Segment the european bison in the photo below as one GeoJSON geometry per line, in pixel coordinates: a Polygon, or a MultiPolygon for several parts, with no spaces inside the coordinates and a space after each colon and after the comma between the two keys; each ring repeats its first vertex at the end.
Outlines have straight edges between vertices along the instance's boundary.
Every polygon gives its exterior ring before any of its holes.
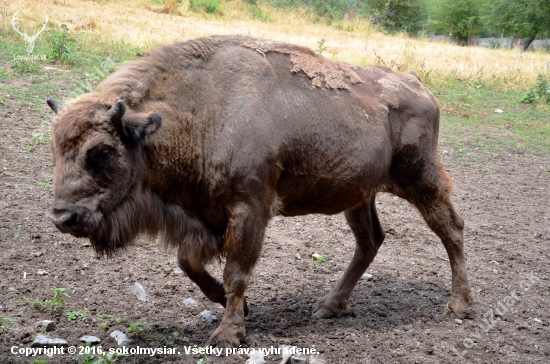
{"type": "Polygon", "coordinates": [[[63,105],[48,98],[54,112],[52,149],[56,167],[54,177],[54,201],[50,218],[60,231],[89,239],[97,252],[109,255],[131,244],[139,233],[160,234],[169,245],[178,247],[179,266],[210,300],[227,308],[221,324],[211,335],[210,344],[238,346],[245,333],[244,323],[247,307],[243,296],[254,265],[259,257],[268,220],[275,215],[292,216],[315,213],[328,214],[344,213],[358,244],[350,265],[333,290],[317,302],[313,315],[319,318],[333,317],[347,305],[353,288],[375,256],[385,236],[377,216],[374,196],[383,190],[403,198],[416,206],[432,230],[441,238],[449,256],[452,273],[452,292],[448,307],[460,316],[467,314],[470,295],[463,246],[463,222],[450,201],[452,183],[437,154],[439,110],[437,101],[413,73],[395,73],[381,66],[358,67],[326,59],[303,47],[240,36],[217,36],[164,46],[144,59],[125,65],[102,83],[102,92],[83,95],[63,105]],[[223,282],[211,276],[204,268],[211,259],[225,257],[223,282]]]}

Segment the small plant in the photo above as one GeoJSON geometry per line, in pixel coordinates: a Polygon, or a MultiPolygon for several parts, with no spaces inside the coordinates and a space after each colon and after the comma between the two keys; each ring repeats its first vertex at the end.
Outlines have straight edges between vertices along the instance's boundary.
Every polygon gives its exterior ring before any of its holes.
{"type": "Polygon", "coordinates": [[[217,14],[221,13],[221,1],[219,0],[192,0],[190,1],[191,9],[196,12],[203,11],[209,14],[217,14]]]}
{"type": "Polygon", "coordinates": [[[19,238],[20,236],[21,226],[18,226],[15,231],[13,238],[15,240],[19,238]]]}
{"type": "Polygon", "coordinates": [[[313,260],[319,263],[323,263],[327,261],[326,260],[322,255],[315,255],[312,257],[312,261],[313,260]]]}
{"type": "Polygon", "coordinates": [[[106,331],[110,329],[111,327],[108,323],[104,322],[103,322],[99,324],[99,327],[104,330],[106,331]]]}
{"type": "Polygon", "coordinates": [[[67,312],[67,317],[68,321],[72,321],[78,319],[85,319],[87,316],[87,309],[83,310],[85,311],[71,311],[67,312]]]}
{"type": "Polygon", "coordinates": [[[51,135],[44,135],[44,133],[36,133],[32,135],[32,136],[34,143],[34,144],[38,145],[43,144],[47,144],[51,139],[51,135]]]}
{"type": "Polygon", "coordinates": [[[11,325],[11,319],[7,317],[4,317],[0,318],[0,334],[7,332],[7,331],[11,325]]]}
{"type": "Polygon", "coordinates": [[[317,42],[318,46],[316,50],[317,53],[322,54],[327,49],[324,45],[326,41],[324,38],[317,42]]]}
{"type": "Polygon", "coordinates": [[[37,182],[37,186],[44,187],[44,189],[49,190],[51,190],[51,184],[49,183],[41,182],[37,182]]]}
{"type": "Polygon", "coordinates": [[[49,34],[48,40],[50,47],[48,54],[48,58],[51,60],[58,61],[62,63],[70,63],[71,59],[71,45],[77,41],[73,38],[69,37],[68,32],[69,29],[66,24],[61,24],[61,30],[51,30],[49,34]]]}
{"type": "Polygon", "coordinates": [[[531,104],[535,104],[540,100],[546,103],[550,103],[550,82],[547,76],[539,74],[536,82],[535,87],[529,90],[521,96],[520,101],[522,103],[531,104]]]}
{"type": "Polygon", "coordinates": [[[34,62],[19,60],[15,60],[17,61],[12,62],[11,67],[21,72],[26,73],[32,73],[40,71],[40,69],[38,65],[34,62]]]}
{"type": "Polygon", "coordinates": [[[142,333],[147,330],[151,329],[152,327],[152,323],[144,322],[134,322],[130,324],[130,325],[125,331],[126,334],[136,334],[138,335],[142,333]]]}
{"type": "Polygon", "coordinates": [[[325,252],[328,254],[332,254],[334,249],[333,250],[333,245],[331,244],[327,244],[327,246],[325,248],[325,252]]]}
{"type": "Polygon", "coordinates": [[[62,287],[55,287],[51,287],[54,292],[52,299],[42,300],[37,299],[29,302],[31,306],[40,311],[44,311],[48,310],[52,313],[59,313],[62,309],[66,298],[70,297],[66,292],[65,294],[66,288],[62,287]]]}
{"type": "MultiPolygon", "coordinates": [[[[126,357],[130,355],[126,354],[119,354],[115,352],[102,352],[97,358],[94,354],[95,350],[83,350],[88,354],[80,354],[75,356],[77,363],[82,364],[111,364],[116,362],[122,357],[126,357]]],[[[90,345],[88,342],[87,346],[89,347],[90,345]]]]}

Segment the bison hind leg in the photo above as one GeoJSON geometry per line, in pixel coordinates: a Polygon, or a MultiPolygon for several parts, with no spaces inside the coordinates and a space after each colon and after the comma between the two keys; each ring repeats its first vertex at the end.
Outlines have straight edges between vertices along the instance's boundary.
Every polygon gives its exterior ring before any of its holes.
{"type": "Polygon", "coordinates": [[[429,157],[424,156],[415,148],[405,149],[394,158],[391,169],[392,187],[392,193],[409,201],[419,210],[427,224],[441,240],[448,254],[452,273],[452,294],[447,306],[459,317],[466,317],[469,312],[468,304],[471,298],[471,294],[467,276],[467,269],[463,237],[464,220],[457,212],[450,198],[452,191],[453,185],[449,175],[444,169],[436,153],[428,153],[429,157]]]}
{"type": "Polygon", "coordinates": [[[345,216],[348,223],[355,236],[357,245],[353,258],[345,273],[330,293],[319,299],[314,309],[313,316],[319,318],[329,318],[334,316],[347,307],[352,292],[359,279],[366,270],[376,255],[380,246],[384,242],[385,235],[378,218],[375,205],[375,198],[374,196],[368,201],[363,203],[359,206],[345,212],[345,216]]]}

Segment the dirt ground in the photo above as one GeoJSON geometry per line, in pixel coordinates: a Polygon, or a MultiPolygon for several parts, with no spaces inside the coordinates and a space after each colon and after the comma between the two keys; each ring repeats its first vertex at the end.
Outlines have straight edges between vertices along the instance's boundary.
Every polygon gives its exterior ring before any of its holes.
{"type": "MultiPolygon", "coordinates": [[[[315,215],[295,218],[273,218],[266,233],[263,254],[256,268],[247,293],[250,313],[246,320],[247,336],[243,347],[265,348],[289,345],[317,350],[324,363],[550,363],[549,302],[550,242],[550,159],[547,154],[527,151],[522,154],[472,147],[460,153],[443,134],[440,146],[441,159],[456,183],[454,201],[466,222],[465,237],[470,281],[475,295],[471,315],[461,323],[445,311],[445,304],[450,295],[451,272],[444,248],[411,206],[403,200],[383,193],[378,198],[379,216],[388,237],[367,273],[373,274],[372,280],[361,280],[353,293],[349,309],[336,319],[319,320],[311,317],[313,303],[332,288],[351,259],[355,241],[342,215],[328,216],[315,215]],[[312,253],[323,255],[325,262],[312,261],[312,253]]],[[[88,241],[61,234],[49,221],[52,173],[50,146],[32,134],[47,134],[50,113],[43,101],[48,95],[39,90],[30,104],[20,101],[21,92],[33,88],[32,83],[16,78],[8,82],[15,95],[8,95],[10,88],[3,87],[0,120],[0,212],[0,318],[6,324],[0,334],[0,362],[29,363],[41,358],[51,363],[75,363],[74,355],[26,357],[11,351],[29,346],[36,335],[35,323],[44,319],[56,320],[56,328],[47,335],[68,341],[69,345],[82,345],[79,339],[83,334],[100,337],[103,350],[118,347],[109,334],[116,329],[128,332],[133,347],[178,348],[182,355],[135,355],[119,360],[124,363],[244,363],[248,357],[244,355],[221,356],[185,355],[185,348],[204,345],[217,323],[207,324],[200,314],[205,309],[222,318],[224,309],[209,302],[177,267],[175,251],[168,251],[154,241],[141,239],[131,248],[112,259],[97,259],[88,241]],[[54,287],[65,287],[68,295],[59,314],[37,309],[31,301],[52,299],[54,287]],[[131,291],[135,282],[142,283],[149,295],[149,302],[139,302],[131,291]],[[182,301],[189,298],[196,300],[197,306],[187,307],[182,301]]],[[[36,81],[70,87],[65,81],[71,74],[37,75],[36,81]]],[[[281,355],[268,355],[267,363],[280,363],[281,355]]],[[[209,268],[220,278],[221,265],[214,264],[209,268]]]]}

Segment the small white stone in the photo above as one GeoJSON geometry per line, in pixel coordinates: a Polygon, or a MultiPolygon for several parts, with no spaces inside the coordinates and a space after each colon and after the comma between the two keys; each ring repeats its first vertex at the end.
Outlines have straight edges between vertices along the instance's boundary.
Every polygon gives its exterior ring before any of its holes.
{"type": "Polygon", "coordinates": [[[48,274],[46,270],[42,269],[39,269],[36,273],[36,274],[41,276],[46,275],[48,274]]]}
{"type": "Polygon", "coordinates": [[[114,338],[117,342],[117,345],[121,346],[125,346],[130,344],[131,342],[131,340],[122,332],[118,330],[114,330],[110,335],[110,337],[114,338]]]}
{"type": "Polygon", "coordinates": [[[498,274],[500,272],[496,269],[494,269],[492,270],[494,274],[498,274]]]}
{"type": "Polygon", "coordinates": [[[206,310],[205,310],[201,312],[201,316],[206,320],[206,322],[210,324],[218,320],[217,316],[213,315],[210,311],[206,310]]]}
{"type": "Polygon", "coordinates": [[[136,282],[133,289],[133,292],[137,299],[143,302],[147,302],[148,300],[148,296],[145,289],[140,283],[136,282]]]}
{"type": "Polygon", "coordinates": [[[534,318],[533,320],[539,323],[542,323],[542,320],[538,319],[539,318],[534,318]]]}
{"type": "Polygon", "coordinates": [[[463,321],[460,319],[455,319],[455,322],[460,325],[462,325],[463,321]]]}
{"type": "Polygon", "coordinates": [[[369,281],[372,280],[373,276],[372,274],[364,273],[361,277],[361,279],[369,281]]]}
{"type": "Polygon", "coordinates": [[[93,345],[98,344],[102,341],[97,337],[93,336],[83,336],[79,339],[83,342],[92,344],[93,345]]]}
{"type": "Polygon", "coordinates": [[[186,306],[196,306],[198,305],[196,301],[194,299],[190,298],[183,300],[183,304],[186,306]]]}
{"type": "Polygon", "coordinates": [[[33,347],[54,347],[67,346],[68,342],[62,339],[56,338],[52,338],[41,335],[38,335],[36,338],[30,346],[33,347]]]}
{"type": "Polygon", "coordinates": [[[505,112],[501,109],[497,108],[497,110],[496,108],[494,112],[497,113],[501,113],[505,112]]]}
{"type": "Polygon", "coordinates": [[[260,351],[254,350],[254,352],[250,354],[249,353],[249,358],[246,362],[245,364],[265,364],[266,362],[264,356],[264,354],[260,351]]]}

